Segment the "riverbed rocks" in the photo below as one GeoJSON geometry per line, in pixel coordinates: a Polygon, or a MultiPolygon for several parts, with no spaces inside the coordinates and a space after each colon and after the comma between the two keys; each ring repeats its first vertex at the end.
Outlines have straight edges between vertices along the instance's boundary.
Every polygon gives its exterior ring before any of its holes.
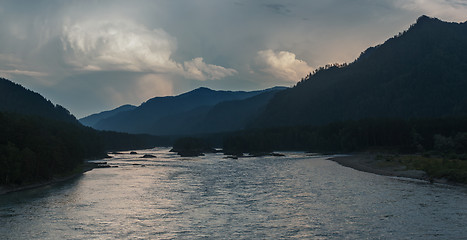
{"type": "Polygon", "coordinates": [[[184,138],[181,138],[175,141],[173,148],[169,151],[174,152],[183,157],[193,157],[204,156],[205,153],[214,153],[217,151],[216,150],[208,146],[204,140],[197,138],[188,137],[184,138]]]}

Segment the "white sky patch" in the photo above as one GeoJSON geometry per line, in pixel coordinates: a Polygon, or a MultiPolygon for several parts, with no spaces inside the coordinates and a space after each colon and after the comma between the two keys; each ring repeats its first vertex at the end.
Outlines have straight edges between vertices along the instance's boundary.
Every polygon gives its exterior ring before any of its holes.
{"type": "Polygon", "coordinates": [[[399,0],[395,3],[397,7],[404,9],[433,17],[440,18],[445,21],[465,21],[467,10],[467,2],[464,0],[399,0]]]}
{"type": "Polygon", "coordinates": [[[261,70],[285,81],[290,82],[298,82],[301,78],[305,77],[308,73],[312,72],[313,68],[308,65],[304,60],[297,59],[295,54],[287,51],[283,51],[275,52],[270,49],[266,50],[257,52],[257,63],[261,66],[261,70]]]}
{"type": "Polygon", "coordinates": [[[179,74],[189,79],[203,80],[209,80],[220,79],[237,73],[235,69],[230,69],[215,65],[205,63],[201,57],[186,61],[182,64],[175,62],[171,57],[172,53],[176,50],[176,39],[168,34],[162,29],[156,29],[150,30],[143,26],[134,23],[130,21],[120,21],[116,22],[104,21],[78,23],[73,25],[64,27],[62,40],[67,57],[68,63],[74,66],[79,70],[84,71],[107,71],[118,70],[138,72],[157,73],[170,73],[179,74]]]}
{"type": "Polygon", "coordinates": [[[140,101],[144,101],[155,96],[170,96],[174,95],[173,82],[163,76],[156,74],[146,74],[138,80],[138,90],[140,97],[140,101]]]}

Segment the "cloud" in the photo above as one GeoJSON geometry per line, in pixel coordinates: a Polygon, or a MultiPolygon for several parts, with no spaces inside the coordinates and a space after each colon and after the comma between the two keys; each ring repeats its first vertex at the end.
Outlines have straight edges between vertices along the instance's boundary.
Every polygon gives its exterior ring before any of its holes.
{"type": "Polygon", "coordinates": [[[261,71],[268,73],[272,75],[285,81],[292,82],[297,82],[304,77],[313,70],[305,61],[296,58],[295,54],[287,51],[283,51],[275,52],[270,49],[266,50],[257,52],[257,62],[260,66],[261,71]]]}
{"type": "Polygon", "coordinates": [[[48,74],[46,73],[34,71],[20,70],[16,69],[12,70],[4,70],[0,69],[0,74],[1,74],[8,78],[12,75],[21,75],[33,77],[41,77],[48,76],[48,74]]]}
{"type": "Polygon", "coordinates": [[[176,39],[162,29],[155,29],[151,30],[143,26],[129,21],[122,20],[118,21],[95,21],[83,22],[64,27],[62,41],[67,57],[68,63],[81,71],[125,71],[155,73],[170,73],[179,74],[189,79],[204,80],[210,80],[219,79],[237,73],[235,69],[230,69],[215,65],[205,63],[201,57],[195,58],[190,61],[186,61],[182,64],[176,62],[172,59],[172,55],[176,48],[176,39]]]}
{"type": "Polygon", "coordinates": [[[144,27],[133,23],[129,21],[90,21],[64,27],[62,40],[66,51],[69,53],[69,63],[82,70],[90,71],[109,70],[123,70],[139,72],[142,71],[167,72],[178,67],[175,62],[171,60],[171,53],[176,47],[175,39],[161,29],[156,29],[150,30],[144,27]]]}
{"type": "Polygon", "coordinates": [[[285,15],[291,12],[289,8],[288,10],[288,7],[282,4],[264,4],[263,6],[269,9],[275,13],[278,14],[283,14],[285,15]]]}
{"type": "Polygon", "coordinates": [[[417,12],[419,15],[424,14],[433,17],[441,18],[442,20],[459,21],[466,21],[465,17],[467,10],[467,5],[466,1],[452,0],[399,0],[394,3],[399,8],[408,10],[413,12],[417,12]]]}
{"type": "Polygon", "coordinates": [[[183,65],[185,73],[187,77],[203,81],[206,80],[212,80],[219,79],[236,74],[237,72],[235,69],[225,68],[224,67],[210,64],[206,64],[200,56],[190,61],[185,61],[183,65]]]}

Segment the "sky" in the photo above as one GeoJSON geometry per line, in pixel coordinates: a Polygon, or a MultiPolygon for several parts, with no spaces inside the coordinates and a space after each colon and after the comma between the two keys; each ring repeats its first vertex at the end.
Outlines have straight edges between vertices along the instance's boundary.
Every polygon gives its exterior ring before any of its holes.
{"type": "Polygon", "coordinates": [[[290,0],[286,1],[246,0],[158,0],[147,1],[91,0],[68,1],[48,0],[0,0],[0,75],[39,93],[56,104],[62,105],[78,118],[126,104],[138,105],[152,97],[176,95],[202,86],[218,90],[255,90],[278,86],[292,86],[315,69],[326,64],[352,62],[368,47],[383,43],[387,39],[407,29],[421,14],[451,22],[465,22],[467,18],[467,0],[290,0]]]}

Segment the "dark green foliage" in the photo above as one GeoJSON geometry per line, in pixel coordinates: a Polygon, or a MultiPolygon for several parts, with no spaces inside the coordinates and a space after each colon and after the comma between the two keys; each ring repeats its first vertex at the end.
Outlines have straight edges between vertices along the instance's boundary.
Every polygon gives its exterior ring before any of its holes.
{"type": "Polygon", "coordinates": [[[84,159],[103,156],[107,151],[142,148],[149,148],[158,143],[158,138],[146,135],[134,135],[111,132],[101,132],[73,123],[54,120],[39,117],[0,112],[0,184],[14,184],[18,185],[50,179],[56,175],[62,175],[70,172],[82,164],[84,159]]]}
{"type": "Polygon", "coordinates": [[[440,156],[429,157],[417,155],[408,155],[406,156],[389,156],[386,161],[391,162],[396,162],[405,165],[408,169],[412,169],[421,170],[425,171],[430,178],[444,178],[451,181],[463,183],[467,183],[467,162],[465,159],[451,158],[440,156]]]}
{"type": "Polygon", "coordinates": [[[401,118],[405,119],[456,116],[467,116],[467,56],[467,23],[448,23],[423,16],[407,31],[386,41],[384,44],[367,49],[354,63],[341,65],[335,64],[324,67],[309,75],[293,88],[278,93],[269,103],[264,112],[251,127],[264,127],[306,125],[321,125],[338,121],[357,120],[367,118],[401,118]]]}
{"type": "Polygon", "coordinates": [[[39,94],[24,88],[20,85],[3,78],[0,78],[0,112],[12,112],[21,114],[41,116],[45,118],[71,122],[78,124],[78,122],[73,115],[70,114],[68,110],[59,105],[55,105],[48,100],[47,100],[39,94]]]}
{"type": "MultiPolygon", "coordinates": [[[[0,165],[2,166],[0,171],[0,184],[18,184],[27,183],[39,180],[46,180],[51,178],[55,174],[69,171],[75,168],[81,163],[85,153],[83,142],[79,141],[79,132],[74,131],[78,125],[52,120],[45,121],[39,117],[35,117],[13,114],[0,113],[0,130],[1,134],[0,145],[0,165]]],[[[94,152],[92,148],[86,150],[94,152]]]]}
{"type": "Polygon", "coordinates": [[[40,95],[8,80],[0,78],[0,185],[7,184],[19,185],[44,180],[48,180],[57,175],[65,175],[77,169],[83,162],[85,158],[101,157],[105,156],[106,151],[134,149],[139,148],[150,148],[157,144],[163,144],[165,139],[147,135],[133,135],[122,133],[99,131],[81,125],[67,110],[60,106],[54,105],[40,95]]]}
{"type": "Polygon", "coordinates": [[[250,152],[269,152],[275,150],[300,150],[318,152],[345,152],[362,151],[372,149],[384,149],[397,152],[410,153],[425,151],[435,151],[450,152],[458,154],[467,153],[467,118],[457,118],[417,119],[406,120],[402,119],[366,119],[355,121],[338,122],[316,127],[307,126],[299,127],[283,127],[245,131],[227,136],[224,140],[224,152],[234,154],[250,152]]]}

